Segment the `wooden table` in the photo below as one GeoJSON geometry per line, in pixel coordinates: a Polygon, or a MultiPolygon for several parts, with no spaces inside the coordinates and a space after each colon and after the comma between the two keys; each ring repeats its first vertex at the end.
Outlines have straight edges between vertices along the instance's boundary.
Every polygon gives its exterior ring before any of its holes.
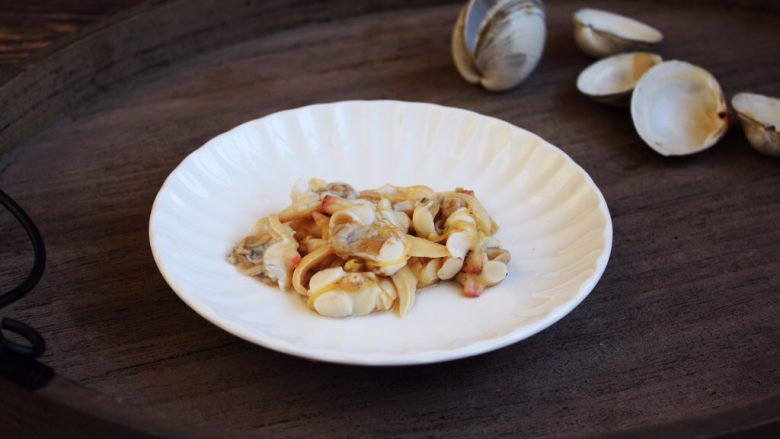
{"type": "MultiPolygon", "coordinates": [[[[780,239],[779,162],[754,153],[736,126],[715,148],[688,158],[664,159],[641,143],[626,112],[598,105],[577,94],[573,80],[590,61],[572,43],[570,16],[583,3],[574,0],[548,1],[549,38],[543,61],[526,83],[507,94],[492,94],[466,84],[456,74],[449,56],[449,33],[460,2],[383,0],[364,4],[343,0],[327,3],[241,0],[152,2],[67,37],[23,63],[8,65],[56,34],[135,3],[129,0],[104,8],[103,2],[86,2],[67,20],[48,13],[23,24],[2,7],[2,57],[7,66],[0,73],[0,186],[30,212],[47,240],[50,258],[45,278],[29,296],[0,312],[36,326],[50,345],[42,360],[61,377],[37,392],[27,392],[0,378],[0,423],[10,437],[77,437],[97,432],[114,437],[134,437],[139,434],[224,437],[237,435],[420,437],[632,435],[684,437],[740,433],[780,435],[780,239]],[[473,109],[532,130],[566,151],[589,172],[604,194],[613,216],[615,237],[611,263],[594,292],[564,320],[526,341],[479,357],[436,365],[402,368],[363,368],[314,363],[266,350],[234,338],[206,322],[175,297],[157,271],[148,248],[146,222],[156,190],[178,161],[211,137],[243,121],[279,110],[316,102],[358,98],[421,100],[473,109]],[[13,49],[8,35],[32,34],[45,29],[13,49]]],[[[665,3],[594,0],[591,4],[644,19],[665,31],[664,57],[688,60],[713,72],[729,95],[745,90],[780,96],[780,15],[774,2],[669,1],[665,3]]],[[[21,278],[31,264],[26,237],[7,214],[0,215],[0,285],[10,285],[21,278]]]]}
{"type": "Polygon", "coordinates": [[[141,3],[141,0],[114,0],[110,1],[88,0],[26,0],[21,2],[3,2],[0,6],[0,70],[23,60],[38,50],[43,48],[59,38],[72,33],[91,23],[108,19],[111,15],[141,3]]]}

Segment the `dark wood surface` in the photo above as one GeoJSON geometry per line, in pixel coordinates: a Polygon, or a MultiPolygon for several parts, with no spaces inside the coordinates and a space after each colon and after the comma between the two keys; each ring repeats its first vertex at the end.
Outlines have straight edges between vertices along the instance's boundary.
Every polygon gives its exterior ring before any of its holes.
{"type": "MultiPolygon", "coordinates": [[[[0,86],[0,185],[35,217],[48,245],[51,260],[43,281],[29,297],[1,312],[33,324],[46,336],[50,348],[42,360],[74,382],[166,418],[212,426],[215,430],[306,437],[322,432],[337,436],[572,436],[605,433],[707,435],[731,433],[746,428],[757,434],[777,432],[765,425],[780,413],[780,232],[779,162],[754,153],[736,126],[713,149],[692,157],[671,159],[658,156],[638,140],[627,112],[594,104],[575,92],[575,76],[590,62],[573,44],[571,14],[582,2],[548,2],[549,40],[542,63],[529,80],[508,94],[492,94],[468,85],[456,74],[449,55],[449,34],[459,3],[405,7],[402,1],[373,2],[369,7],[345,1],[322,6],[303,2],[222,2],[218,8],[206,0],[148,5],[67,41],[16,69],[12,66],[0,86]],[[493,353],[444,364],[403,368],[363,368],[314,363],[267,350],[237,339],[209,324],[176,298],[157,271],[148,246],[147,223],[152,201],[163,180],[182,158],[210,138],[234,125],[278,110],[322,101],[383,98],[427,101],[462,107],[496,116],[540,134],[575,158],[602,189],[614,219],[613,255],[603,279],[588,298],[565,319],[532,338],[493,353]]],[[[713,72],[729,96],[744,90],[780,96],[780,15],[758,7],[699,2],[624,2],[604,0],[588,3],[644,19],[666,33],[662,55],[697,63],[713,72]]],[[[21,278],[30,262],[26,240],[7,215],[0,215],[0,282],[21,278]]],[[[19,435],[24,423],[8,423],[19,435]]]]}
{"type": "Polygon", "coordinates": [[[106,19],[115,13],[139,4],[144,0],[26,0],[22,1],[0,1],[0,69],[11,66],[50,44],[62,36],[70,34],[89,24],[106,19]]]}

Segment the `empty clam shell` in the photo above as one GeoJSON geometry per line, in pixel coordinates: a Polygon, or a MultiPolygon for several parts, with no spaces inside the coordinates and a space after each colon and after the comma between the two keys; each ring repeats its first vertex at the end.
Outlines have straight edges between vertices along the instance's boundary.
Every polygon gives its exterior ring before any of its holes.
{"type": "Polygon", "coordinates": [[[780,158],[780,121],[780,99],[749,93],[739,93],[732,98],[732,104],[741,122],[748,140],[756,150],[766,155],[780,158]]]}
{"type": "Polygon", "coordinates": [[[631,104],[631,112],[634,125],[641,138],[653,149],[664,156],[677,155],[687,155],[707,149],[716,143],[728,129],[728,108],[721,88],[716,79],[706,70],[688,63],[679,61],[666,61],[651,68],[638,82],[632,95],[631,104]]]}
{"type": "Polygon", "coordinates": [[[577,87],[580,92],[598,101],[618,106],[627,107],[630,102],[631,93],[639,79],[652,67],[662,62],[661,56],[647,52],[631,52],[633,53],[620,54],[605,58],[594,63],[580,73],[577,80],[577,87]]]}
{"type": "Polygon", "coordinates": [[[452,34],[452,55],[458,71],[465,80],[474,84],[480,84],[488,90],[499,91],[510,89],[520,83],[534,70],[541,58],[546,37],[545,11],[541,0],[469,0],[461,11],[452,34]]]}
{"type": "Polygon", "coordinates": [[[597,9],[586,8],[578,10],[574,15],[575,29],[575,40],[579,47],[588,55],[599,58],[627,51],[646,49],[658,44],[664,39],[661,32],[650,26],[634,19],[617,14],[597,9]]]}

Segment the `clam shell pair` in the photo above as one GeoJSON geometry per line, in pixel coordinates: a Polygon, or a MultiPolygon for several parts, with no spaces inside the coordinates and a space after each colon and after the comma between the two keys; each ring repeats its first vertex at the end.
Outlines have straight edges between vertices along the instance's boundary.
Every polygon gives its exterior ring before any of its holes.
{"type": "Polygon", "coordinates": [[[662,62],[661,56],[645,50],[660,43],[663,39],[661,32],[650,26],[631,18],[606,11],[588,8],[579,10],[574,14],[575,32],[575,42],[587,54],[597,58],[607,57],[596,62],[582,72],[578,77],[577,86],[580,91],[598,101],[619,106],[628,106],[634,88],[640,79],[649,69],[662,62]]]}
{"type": "Polygon", "coordinates": [[[461,10],[452,34],[452,55],[458,71],[467,82],[481,85],[490,91],[501,91],[510,89],[517,85],[530,75],[541,59],[546,37],[545,10],[541,0],[469,0],[461,10]]]}
{"type": "MultiPolygon", "coordinates": [[[[627,103],[630,97],[631,116],[638,134],[652,149],[665,156],[694,154],[713,146],[729,129],[729,111],[723,91],[715,78],[704,69],[682,61],[661,62],[659,56],[642,52],[617,55],[600,61],[583,71],[578,80],[578,88],[584,93],[599,101],[619,105],[627,103]]],[[[749,143],[762,154],[780,158],[780,99],[749,93],[739,93],[732,98],[732,106],[740,120],[749,143]]]]}
{"type": "Polygon", "coordinates": [[[578,90],[596,100],[619,106],[630,106],[632,119],[637,132],[645,143],[661,155],[668,156],[693,154],[711,147],[725,134],[729,125],[729,114],[724,94],[716,79],[704,69],[682,61],[662,61],[659,55],[643,52],[616,55],[599,61],[582,72],[577,81],[578,90]]]}
{"type": "Polygon", "coordinates": [[[722,89],[715,78],[704,69],[682,61],[663,61],[660,55],[638,50],[654,47],[664,39],[662,33],[646,24],[628,17],[595,9],[581,9],[575,13],[575,41],[584,52],[594,57],[606,57],[586,68],[578,77],[577,84],[579,91],[598,101],[620,106],[630,106],[633,122],[637,132],[646,144],[663,156],[692,154],[711,147],[724,135],[729,125],[728,109],[722,89]]]}
{"type": "MultiPolygon", "coordinates": [[[[729,111],[723,91],[715,78],[704,69],[681,61],[663,61],[659,55],[638,50],[657,46],[663,39],[663,35],[657,30],[642,22],[610,12],[593,9],[581,9],[575,13],[575,41],[584,52],[594,57],[605,57],[585,69],[578,77],[577,86],[579,91],[598,101],[618,106],[630,106],[633,121],[638,134],[649,146],[662,155],[687,155],[702,151],[714,145],[726,132],[729,126],[729,111]]],[[[742,124],[748,141],[758,151],[769,156],[780,157],[780,134],[777,130],[780,125],[780,100],[750,93],[739,93],[732,100],[732,105],[742,124]]]]}
{"type": "Polygon", "coordinates": [[[598,101],[622,107],[630,105],[634,125],[641,138],[653,149],[664,156],[693,154],[708,148],[716,143],[728,129],[728,109],[722,89],[715,78],[704,69],[682,61],[672,61],[662,62],[661,56],[645,52],[636,52],[617,55],[598,61],[583,71],[578,78],[577,86],[580,91],[598,101]]]}

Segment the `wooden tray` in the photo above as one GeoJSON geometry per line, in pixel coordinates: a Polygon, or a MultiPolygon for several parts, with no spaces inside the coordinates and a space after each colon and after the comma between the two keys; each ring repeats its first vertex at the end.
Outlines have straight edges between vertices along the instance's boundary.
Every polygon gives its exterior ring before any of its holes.
{"type": "MultiPolygon", "coordinates": [[[[41,361],[54,368],[59,377],[41,391],[29,392],[0,379],[2,436],[82,437],[89,432],[119,437],[146,434],[184,437],[249,435],[426,436],[568,436],[581,435],[712,436],[737,432],[770,435],[780,431],[780,239],[779,162],[754,153],[736,126],[716,147],[690,158],[662,158],[639,141],[627,112],[595,104],[575,92],[575,77],[590,62],[573,44],[571,15],[584,2],[548,1],[549,38],[543,61],[530,79],[512,92],[496,95],[468,85],[457,74],[450,59],[449,38],[461,2],[373,1],[193,1],[156,2],[143,6],[64,41],[11,71],[0,84],[0,186],[29,211],[46,239],[50,258],[45,278],[28,297],[1,312],[38,328],[50,346],[41,361]],[[242,122],[282,109],[323,101],[381,98],[436,102],[496,116],[537,133],[566,151],[589,172],[603,191],[613,215],[615,236],[612,260],[599,286],[570,316],[535,337],[490,354],[444,364],[403,368],[361,368],[315,363],[269,351],[232,337],[199,317],[173,294],[155,268],[147,240],[147,222],[153,198],[167,174],[190,152],[210,138],[242,122]]],[[[666,35],[663,56],[691,61],[712,71],[729,96],[741,90],[780,96],[780,18],[776,2],[637,1],[595,0],[587,4],[635,16],[659,27],[666,35]]],[[[26,237],[6,214],[1,215],[0,281],[11,286],[31,264],[26,237]]]]}

